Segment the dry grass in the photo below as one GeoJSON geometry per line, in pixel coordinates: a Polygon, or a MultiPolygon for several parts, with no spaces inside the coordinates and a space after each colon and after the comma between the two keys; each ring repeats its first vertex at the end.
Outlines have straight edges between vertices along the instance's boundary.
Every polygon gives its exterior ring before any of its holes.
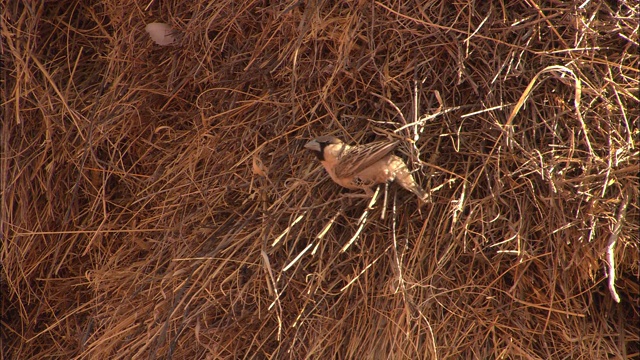
{"type": "Polygon", "coordinates": [[[46,2],[15,1],[2,4],[2,43],[1,224],[2,358],[126,359],[135,358],[215,359],[246,358],[605,359],[640,358],[640,327],[638,167],[638,29],[639,3],[632,1],[568,1],[350,2],[317,1],[271,4],[267,1],[164,2],[72,1],[46,2]],[[368,211],[367,200],[348,198],[300,145],[319,134],[334,134],[356,144],[389,137],[404,140],[398,153],[407,158],[421,183],[431,190],[432,202],[419,208],[416,197],[394,186],[368,211]],[[144,31],[145,23],[163,20],[179,31],[180,44],[169,48],[155,45],[144,31]],[[608,272],[615,270],[615,292],[610,292],[608,272]],[[360,229],[357,221],[366,210],[369,218],[360,229]],[[343,252],[358,230],[361,235],[343,252]]]}

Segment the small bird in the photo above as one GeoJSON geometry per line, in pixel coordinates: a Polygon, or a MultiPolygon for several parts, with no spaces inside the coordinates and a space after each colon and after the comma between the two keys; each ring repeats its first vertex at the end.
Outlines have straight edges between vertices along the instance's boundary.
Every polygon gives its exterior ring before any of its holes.
{"type": "Polygon", "coordinates": [[[418,196],[422,201],[426,201],[428,194],[417,184],[403,160],[391,152],[397,147],[398,142],[380,141],[358,146],[350,146],[334,136],[320,136],[308,142],[303,147],[314,152],[334,182],[342,186],[353,190],[358,189],[364,190],[368,196],[373,195],[372,187],[375,185],[395,181],[402,187],[418,196]]]}

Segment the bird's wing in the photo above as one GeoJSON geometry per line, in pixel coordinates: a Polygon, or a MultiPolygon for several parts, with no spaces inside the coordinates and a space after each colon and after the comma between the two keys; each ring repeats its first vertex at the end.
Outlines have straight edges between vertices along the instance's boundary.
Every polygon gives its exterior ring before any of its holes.
{"type": "Polygon", "coordinates": [[[355,175],[383,158],[393,151],[397,147],[398,142],[381,141],[358,146],[350,147],[340,158],[334,169],[336,176],[342,178],[350,177],[355,175]]]}

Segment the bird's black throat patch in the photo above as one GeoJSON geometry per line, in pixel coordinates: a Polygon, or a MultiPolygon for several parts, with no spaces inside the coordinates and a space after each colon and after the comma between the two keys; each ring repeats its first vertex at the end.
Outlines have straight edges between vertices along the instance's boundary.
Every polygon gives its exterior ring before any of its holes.
{"type": "Polygon", "coordinates": [[[324,148],[328,145],[325,143],[319,143],[320,147],[320,151],[313,151],[319,161],[323,161],[325,160],[324,155],[324,148]]]}

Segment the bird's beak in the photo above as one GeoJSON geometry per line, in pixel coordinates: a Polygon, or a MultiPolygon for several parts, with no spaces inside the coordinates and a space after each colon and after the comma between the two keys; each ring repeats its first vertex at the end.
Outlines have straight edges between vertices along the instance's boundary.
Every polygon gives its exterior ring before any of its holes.
{"type": "Polygon", "coordinates": [[[315,152],[319,152],[321,151],[321,147],[319,143],[315,140],[311,140],[313,141],[310,141],[304,145],[304,148],[315,152]]]}

